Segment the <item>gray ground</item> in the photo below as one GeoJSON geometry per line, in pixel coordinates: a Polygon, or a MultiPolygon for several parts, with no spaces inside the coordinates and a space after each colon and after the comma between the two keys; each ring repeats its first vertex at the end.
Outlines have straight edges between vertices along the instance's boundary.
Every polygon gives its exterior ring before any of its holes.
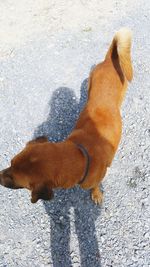
{"type": "Polygon", "coordinates": [[[150,114],[150,18],[150,5],[149,1],[85,0],[76,1],[20,0],[0,1],[0,165],[0,169],[7,167],[12,157],[23,148],[26,142],[36,136],[47,134],[50,140],[57,141],[66,137],[73,127],[80,111],[86,101],[87,77],[92,66],[103,59],[115,31],[124,26],[130,27],[133,31],[133,46],[134,80],[130,85],[122,111],[124,126],[122,141],[112,166],[108,172],[103,184],[105,197],[102,207],[97,207],[91,202],[89,194],[77,187],[67,191],[61,190],[55,192],[55,199],[48,203],[40,201],[34,205],[30,203],[30,194],[25,190],[11,191],[0,186],[0,267],[31,267],[53,266],[58,267],[103,267],[107,266],[120,267],[146,267],[150,266],[150,238],[149,234],[150,226],[149,192],[150,160],[150,114]]]}

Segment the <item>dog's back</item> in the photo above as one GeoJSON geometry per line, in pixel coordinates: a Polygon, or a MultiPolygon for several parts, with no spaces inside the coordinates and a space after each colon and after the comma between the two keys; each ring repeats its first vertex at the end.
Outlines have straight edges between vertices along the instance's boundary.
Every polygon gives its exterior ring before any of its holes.
{"type": "MultiPolygon", "coordinates": [[[[127,82],[132,80],[133,73],[130,53],[131,47],[131,34],[130,30],[124,28],[118,31],[114,37],[110,47],[106,55],[104,62],[97,65],[91,73],[89,80],[89,97],[88,102],[86,108],[88,111],[89,115],[95,124],[97,129],[104,138],[111,142],[115,149],[116,149],[120,140],[121,132],[121,126],[120,107],[122,103],[127,87],[127,82]]],[[[82,121],[82,115],[81,118],[82,121]]]]}
{"type": "Polygon", "coordinates": [[[89,95],[88,102],[81,114],[74,131],[73,131],[71,135],[71,139],[78,140],[89,148],[90,151],[94,150],[94,147],[108,147],[104,150],[109,150],[110,157],[107,157],[110,166],[110,164],[116,151],[120,141],[122,128],[122,122],[120,112],[120,107],[124,97],[127,87],[127,82],[131,80],[133,75],[131,59],[130,53],[131,47],[131,33],[129,29],[123,28],[115,34],[113,40],[107,53],[104,61],[96,66],[91,73],[89,79],[89,95]],[[110,146],[111,148],[111,154],[110,151],[110,146]]]}

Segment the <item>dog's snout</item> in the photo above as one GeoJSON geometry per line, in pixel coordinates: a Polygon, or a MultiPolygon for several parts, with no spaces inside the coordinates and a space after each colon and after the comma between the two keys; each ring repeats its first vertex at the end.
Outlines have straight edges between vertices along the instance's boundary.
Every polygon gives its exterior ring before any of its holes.
{"type": "Polygon", "coordinates": [[[0,183],[3,187],[4,186],[8,188],[12,188],[13,190],[14,186],[13,179],[12,178],[9,174],[9,168],[6,169],[1,171],[0,172],[0,183]]]}
{"type": "Polygon", "coordinates": [[[0,171],[0,184],[3,185],[3,171],[0,171]]]}
{"type": "Polygon", "coordinates": [[[18,189],[23,187],[17,185],[11,173],[11,169],[10,168],[6,168],[8,169],[5,169],[1,171],[0,172],[0,184],[5,187],[12,189],[18,189]]]}

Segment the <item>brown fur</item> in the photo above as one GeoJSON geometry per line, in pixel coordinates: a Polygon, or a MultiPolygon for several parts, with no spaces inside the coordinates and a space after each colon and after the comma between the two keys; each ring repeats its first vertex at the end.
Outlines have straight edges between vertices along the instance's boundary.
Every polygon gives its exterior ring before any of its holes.
{"type": "Polygon", "coordinates": [[[125,29],[121,29],[115,36],[108,51],[105,59],[102,63],[97,65],[91,73],[89,79],[89,92],[88,101],[84,109],[81,113],[76,125],[73,131],[70,135],[64,142],[56,143],[49,143],[46,138],[42,138],[29,142],[24,150],[16,156],[11,162],[11,167],[0,172],[0,183],[4,186],[11,188],[26,188],[32,191],[32,196],[31,200],[34,204],[39,198],[49,200],[53,197],[52,188],[70,188],[79,183],[85,171],[86,162],[86,158],[76,144],[82,144],[86,149],[90,157],[90,164],[88,174],[85,180],[80,186],[85,189],[92,189],[92,198],[96,203],[100,203],[102,199],[102,194],[99,190],[99,184],[105,175],[108,167],[110,166],[120,141],[122,128],[122,124],[120,112],[120,107],[124,97],[127,87],[127,81],[131,81],[132,77],[132,67],[130,54],[131,42],[131,35],[129,30],[125,29]]]}

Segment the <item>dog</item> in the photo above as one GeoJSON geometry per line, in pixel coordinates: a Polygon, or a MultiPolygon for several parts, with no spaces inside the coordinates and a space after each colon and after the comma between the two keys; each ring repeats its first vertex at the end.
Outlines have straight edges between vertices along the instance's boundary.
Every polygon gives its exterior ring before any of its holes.
{"type": "Polygon", "coordinates": [[[96,204],[100,204],[103,198],[103,194],[99,188],[100,184],[106,173],[107,169],[111,164],[118,147],[121,138],[122,126],[122,122],[120,110],[127,88],[128,81],[131,82],[133,75],[133,71],[130,52],[131,50],[131,30],[122,27],[115,35],[110,46],[103,62],[99,64],[91,71],[88,82],[88,99],[87,103],[82,111],[74,129],[65,141],[56,143],[50,143],[46,137],[40,137],[27,143],[25,148],[11,160],[11,166],[0,172],[0,185],[13,189],[25,188],[31,190],[31,202],[36,203],[39,199],[50,200],[53,198],[53,189],[60,188],[68,189],[78,184],[84,189],[91,189],[91,198],[96,204]]]}

